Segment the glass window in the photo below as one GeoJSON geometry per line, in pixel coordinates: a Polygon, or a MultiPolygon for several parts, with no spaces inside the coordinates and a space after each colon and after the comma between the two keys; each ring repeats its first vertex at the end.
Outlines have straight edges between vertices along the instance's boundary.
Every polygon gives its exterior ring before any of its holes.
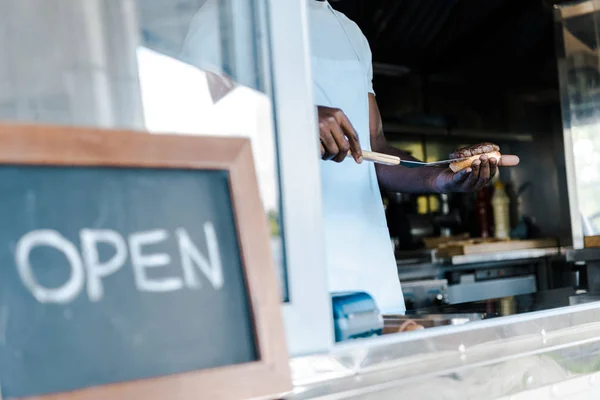
{"type": "Polygon", "coordinates": [[[261,194],[271,229],[271,243],[275,261],[279,268],[284,297],[287,301],[287,282],[284,271],[283,244],[279,214],[280,206],[275,134],[270,89],[265,11],[266,6],[262,1],[246,0],[190,0],[186,1],[152,0],[138,3],[143,46],[138,49],[139,75],[146,130],[156,133],[202,134],[224,136],[241,136],[251,138],[261,194]]]}
{"type": "Polygon", "coordinates": [[[271,98],[266,8],[265,0],[128,0],[94,1],[66,0],[21,0],[4,2],[0,25],[0,49],[4,56],[0,62],[0,120],[88,126],[146,131],[159,134],[178,134],[249,137],[252,142],[261,195],[271,226],[273,254],[279,268],[285,299],[287,295],[280,216],[280,194],[275,132],[271,98]]]}
{"type": "Polygon", "coordinates": [[[600,88],[600,69],[598,65],[598,48],[600,41],[598,34],[600,11],[596,2],[582,2],[558,6],[557,19],[559,65],[564,128],[566,141],[568,175],[570,179],[572,219],[577,226],[574,227],[574,247],[580,247],[584,244],[580,236],[592,236],[600,234],[600,204],[598,200],[600,193],[600,136],[598,132],[600,117],[600,100],[598,95],[600,88]]]}

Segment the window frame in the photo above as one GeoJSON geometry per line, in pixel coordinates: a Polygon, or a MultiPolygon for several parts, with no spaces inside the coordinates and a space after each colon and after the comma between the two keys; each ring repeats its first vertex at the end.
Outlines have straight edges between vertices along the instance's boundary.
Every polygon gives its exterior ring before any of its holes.
{"type": "Polygon", "coordinates": [[[308,24],[308,6],[306,0],[268,0],[268,16],[274,107],[276,119],[277,142],[281,196],[281,207],[289,296],[289,302],[282,304],[282,308],[290,356],[297,356],[329,351],[333,345],[333,327],[331,303],[326,276],[324,237],[321,203],[321,185],[318,143],[316,133],[316,113],[313,101],[308,24]]]}

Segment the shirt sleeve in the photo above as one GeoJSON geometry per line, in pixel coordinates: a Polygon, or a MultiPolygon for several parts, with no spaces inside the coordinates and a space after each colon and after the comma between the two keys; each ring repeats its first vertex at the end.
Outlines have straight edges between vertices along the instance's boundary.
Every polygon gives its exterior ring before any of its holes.
{"type": "Polygon", "coordinates": [[[364,70],[366,71],[367,77],[368,93],[376,94],[375,93],[373,86],[374,73],[373,72],[372,54],[369,43],[367,39],[357,25],[362,41],[362,48],[363,48],[362,52],[361,59],[364,65],[364,70]]]}
{"type": "Polygon", "coordinates": [[[367,61],[368,59],[366,67],[367,73],[368,93],[376,94],[375,93],[373,86],[373,80],[374,76],[373,72],[372,55],[368,42],[367,41],[366,46],[368,57],[366,57],[367,61]]]}

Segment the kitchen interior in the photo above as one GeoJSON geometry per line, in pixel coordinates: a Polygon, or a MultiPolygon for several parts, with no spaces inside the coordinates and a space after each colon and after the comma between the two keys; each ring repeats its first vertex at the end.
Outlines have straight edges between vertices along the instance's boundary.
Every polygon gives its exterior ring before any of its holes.
{"type": "MultiPolygon", "coordinates": [[[[398,147],[425,161],[444,160],[459,147],[485,142],[499,144],[502,153],[519,155],[522,163],[516,168],[501,169],[498,180],[478,194],[416,195],[383,192],[391,243],[394,247],[407,308],[407,317],[387,317],[388,326],[412,317],[425,327],[462,323],[470,321],[565,306],[596,299],[589,282],[600,282],[595,265],[600,253],[581,253],[573,227],[581,228],[588,237],[600,234],[595,224],[600,216],[600,194],[588,183],[585,205],[580,192],[581,221],[574,220],[573,187],[580,186],[569,174],[569,158],[573,157],[573,148],[565,148],[566,126],[581,108],[595,116],[594,90],[600,83],[596,13],[583,10],[583,16],[557,17],[559,8],[568,14],[572,3],[558,0],[439,1],[359,0],[330,0],[331,5],[357,23],[369,40],[373,55],[374,84],[387,138],[398,147]],[[560,59],[566,49],[570,49],[568,62],[560,59]],[[580,88],[588,88],[591,93],[586,95],[580,88]]],[[[140,12],[145,46],[176,58],[194,16],[205,0],[181,0],[176,6],[159,0],[145,3],[140,12]]],[[[600,169],[600,164],[577,165],[577,170],[600,169]]]]}
{"type": "MultiPolygon", "coordinates": [[[[587,264],[579,258],[572,258],[573,237],[566,163],[569,156],[565,149],[558,57],[565,45],[563,35],[585,44],[585,38],[577,37],[590,30],[574,29],[555,20],[557,1],[493,1],[460,0],[444,2],[434,0],[408,1],[377,1],[346,0],[330,3],[358,24],[369,40],[373,52],[374,85],[383,119],[385,136],[398,147],[425,161],[442,160],[458,148],[482,142],[492,142],[500,146],[501,153],[519,155],[522,163],[516,168],[500,169],[499,178],[478,194],[410,195],[399,193],[382,193],[407,308],[407,318],[417,319],[424,327],[464,323],[469,321],[565,306],[579,302],[589,293],[587,264]]],[[[593,235],[599,214],[582,219],[593,235]]],[[[598,58],[594,52],[597,39],[595,35],[587,50],[593,57],[596,78],[598,58]]],[[[568,75],[569,82],[580,74],[573,68],[568,75]]],[[[387,320],[392,323],[400,317],[394,317],[387,320]]]]}

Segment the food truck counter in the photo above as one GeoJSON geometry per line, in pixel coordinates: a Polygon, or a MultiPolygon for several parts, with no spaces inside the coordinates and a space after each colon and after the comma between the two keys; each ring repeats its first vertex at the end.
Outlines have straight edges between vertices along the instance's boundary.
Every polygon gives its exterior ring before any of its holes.
{"type": "MultiPolygon", "coordinates": [[[[600,365],[597,361],[600,350],[600,310],[592,303],[485,321],[457,326],[393,335],[370,341],[357,341],[338,347],[330,354],[296,358],[291,361],[295,390],[288,400],[357,398],[364,399],[391,399],[404,398],[439,399],[443,389],[444,399],[495,398],[544,390],[564,395],[566,390],[581,392],[599,390],[596,386],[600,365]],[[567,386],[575,380],[575,390],[567,386]]],[[[568,295],[568,291],[547,293],[549,299],[555,295],[564,300],[568,295]]]]}
{"type": "Polygon", "coordinates": [[[422,315],[424,319],[428,315],[435,314],[480,314],[485,319],[553,309],[568,306],[575,303],[580,296],[586,293],[585,291],[579,291],[571,287],[555,289],[520,295],[486,300],[448,305],[440,305],[416,309],[410,312],[410,316],[418,318],[422,315]]]}

